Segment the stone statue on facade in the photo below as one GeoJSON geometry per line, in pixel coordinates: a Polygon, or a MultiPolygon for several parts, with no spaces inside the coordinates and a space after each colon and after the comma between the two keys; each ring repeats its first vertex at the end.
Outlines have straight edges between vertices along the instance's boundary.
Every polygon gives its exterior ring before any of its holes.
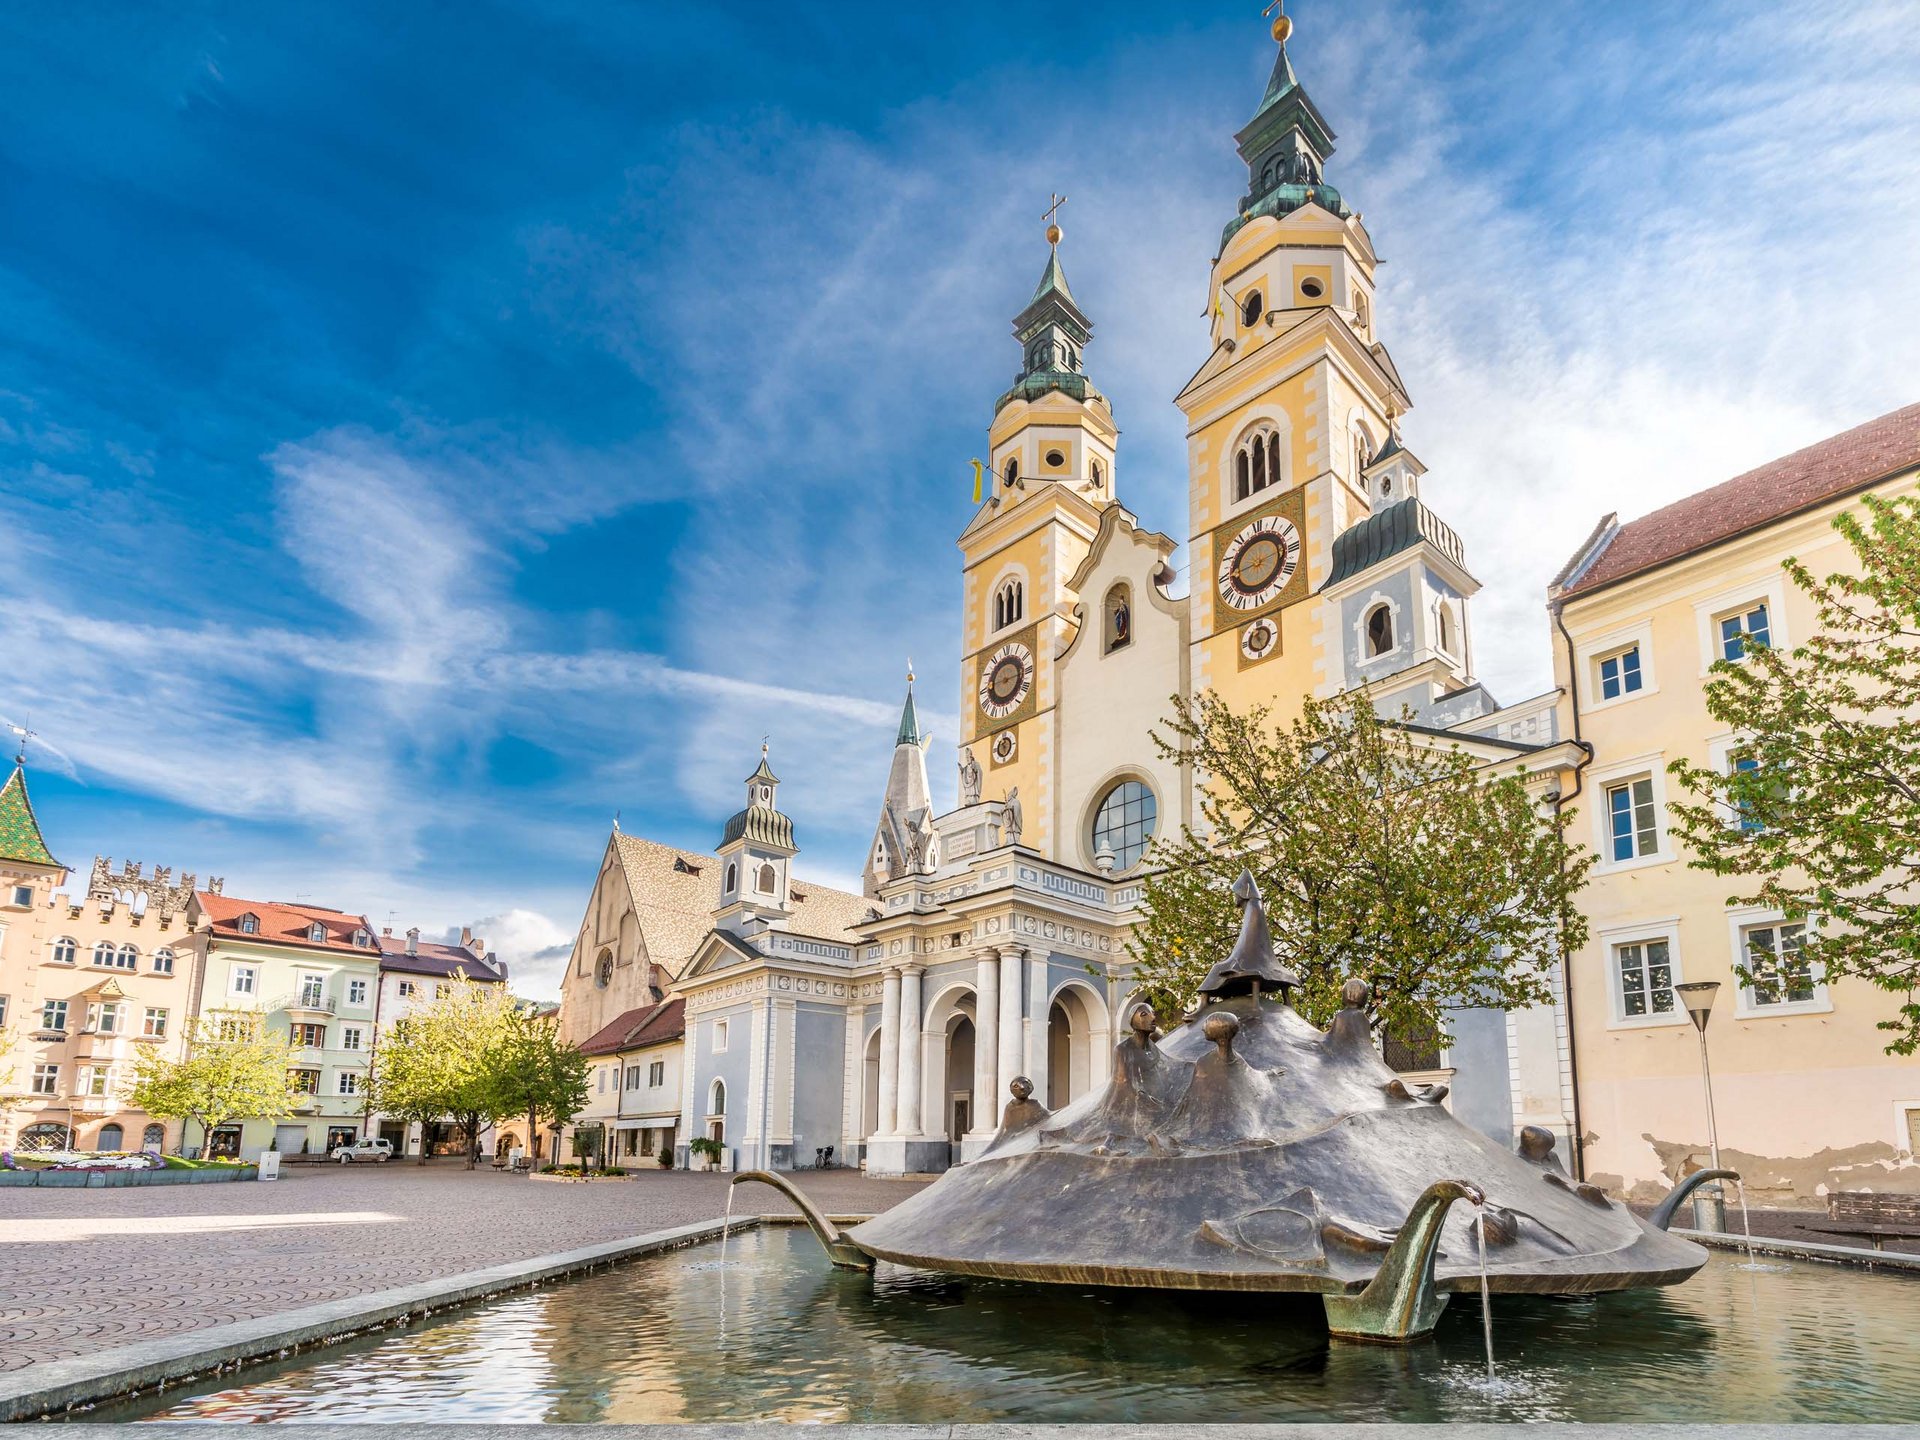
{"type": "Polygon", "coordinates": [[[981,798],[982,772],[969,747],[962,747],[960,752],[959,773],[960,805],[967,806],[977,804],[981,798]]]}
{"type": "Polygon", "coordinates": [[[1023,829],[1023,814],[1017,786],[1009,788],[1004,803],[1002,826],[1005,843],[1015,844],[1019,842],[1023,829]]]}

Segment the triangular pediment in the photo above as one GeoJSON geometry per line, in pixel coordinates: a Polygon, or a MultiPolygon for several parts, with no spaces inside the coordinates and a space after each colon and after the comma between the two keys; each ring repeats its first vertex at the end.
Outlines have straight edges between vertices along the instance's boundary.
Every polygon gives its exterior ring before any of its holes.
{"type": "Polygon", "coordinates": [[[738,937],[721,930],[711,929],[695,950],[692,959],[680,976],[682,982],[743,964],[764,962],[766,957],[738,937]]]}

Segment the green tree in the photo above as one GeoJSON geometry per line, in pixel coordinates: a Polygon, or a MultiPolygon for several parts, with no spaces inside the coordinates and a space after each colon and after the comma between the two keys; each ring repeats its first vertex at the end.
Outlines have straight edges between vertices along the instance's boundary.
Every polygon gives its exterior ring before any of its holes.
{"type": "Polygon", "coordinates": [[[591,1065],[586,1056],[562,1038],[557,1015],[536,1013],[524,1004],[517,1009],[509,1030],[498,1075],[500,1113],[527,1116],[529,1153],[543,1115],[555,1126],[564,1126],[587,1106],[591,1065]]]}
{"type": "Polygon", "coordinates": [[[195,1120],[201,1127],[203,1157],[209,1152],[211,1131],[233,1119],[268,1118],[289,1114],[299,1094],[291,1070],[293,1051],[290,1035],[269,1029],[259,1011],[211,1011],[198,1021],[181,1058],[169,1058],[147,1047],[135,1059],[135,1080],[129,1095],[129,1105],[164,1119],[195,1120]]]}
{"type": "Polygon", "coordinates": [[[1264,706],[1241,715],[1211,692],[1193,700],[1179,698],[1155,745],[1206,778],[1199,806],[1205,829],[1166,837],[1151,849],[1139,923],[1128,947],[1144,997],[1167,1024],[1191,1008],[1208,968],[1232,949],[1239,920],[1229,889],[1244,865],[1260,886],[1278,958],[1300,978],[1295,1006],[1316,1025],[1330,1022],[1344,981],[1357,976],[1370,986],[1370,1019],[1403,1039],[1431,1035],[1446,1040],[1445,1010],[1473,1006],[1519,1007],[1547,1001],[1552,993],[1544,958],[1584,944],[1587,925],[1573,903],[1594,859],[1565,838],[1572,811],[1544,815],[1520,774],[1494,775],[1463,745],[1422,735],[1379,717],[1363,696],[1307,701],[1291,725],[1271,725],[1264,706]]]}
{"type": "MultiPolygon", "coordinates": [[[[1864,496],[1864,514],[1844,513],[1833,522],[1850,546],[1859,569],[1818,578],[1794,558],[1783,568],[1817,608],[1816,632],[1792,650],[1776,649],[1749,635],[1741,659],[1716,661],[1704,690],[1709,714],[1741,739],[1726,772],[1680,759],[1668,767],[1687,797],[1672,804],[1676,832],[1693,851],[1692,865],[1745,883],[1728,903],[1771,907],[1808,923],[1795,965],[1806,976],[1858,977],[1902,999],[1894,1017],[1879,1023],[1892,1036],[1887,1051],[1910,1056],[1920,1049],[1920,893],[1920,535],[1920,498],[1864,496]]],[[[1743,962],[1735,966],[1743,984],[1777,985],[1794,977],[1757,973],[1743,962]]]]}
{"type": "Polygon", "coordinates": [[[501,1108],[503,1092],[499,1079],[505,1067],[514,1018],[514,1003],[503,985],[477,983],[460,974],[445,986],[432,1002],[407,1014],[381,1039],[372,1064],[372,1088],[382,1110],[425,1123],[449,1116],[465,1130],[467,1169],[476,1167],[480,1130],[513,1110],[501,1108]]]}

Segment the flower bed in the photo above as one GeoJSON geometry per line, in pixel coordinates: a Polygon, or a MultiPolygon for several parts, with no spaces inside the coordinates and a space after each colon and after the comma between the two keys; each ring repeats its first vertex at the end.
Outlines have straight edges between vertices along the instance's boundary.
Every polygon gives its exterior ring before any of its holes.
{"type": "Polygon", "coordinates": [[[99,1152],[41,1151],[22,1154],[0,1151],[0,1187],[100,1188],[139,1185],[207,1183],[256,1179],[257,1166],[225,1161],[193,1161],[145,1152],[99,1152]]]}

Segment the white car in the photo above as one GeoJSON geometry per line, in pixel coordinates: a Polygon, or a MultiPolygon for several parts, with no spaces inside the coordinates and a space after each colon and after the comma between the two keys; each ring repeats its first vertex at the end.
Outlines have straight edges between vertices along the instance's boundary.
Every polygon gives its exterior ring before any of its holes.
{"type": "Polygon", "coordinates": [[[386,1139],[368,1137],[361,1139],[350,1145],[344,1145],[334,1150],[331,1158],[343,1164],[355,1161],[374,1161],[383,1163],[390,1159],[393,1153],[392,1143],[386,1139]]]}

